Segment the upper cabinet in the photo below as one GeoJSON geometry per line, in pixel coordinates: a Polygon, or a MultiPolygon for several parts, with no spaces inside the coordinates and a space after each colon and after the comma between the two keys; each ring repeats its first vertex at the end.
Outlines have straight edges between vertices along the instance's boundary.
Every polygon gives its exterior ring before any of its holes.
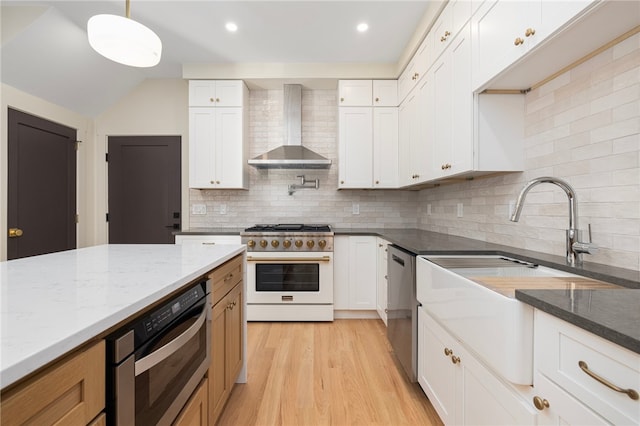
{"type": "Polygon", "coordinates": [[[398,106],[397,85],[397,80],[339,80],[339,106],[343,107],[360,106],[398,106]]]}
{"type": "Polygon", "coordinates": [[[198,80],[189,82],[189,187],[201,189],[248,189],[248,90],[242,81],[214,81],[198,80]],[[203,104],[206,106],[194,106],[203,104]]]}
{"type": "Polygon", "coordinates": [[[243,81],[237,80],[191,80],[189,83],[189,107],[226,107],[230,106],[237,107],[242,107],[244,104],[244,94],[246,87],[243,81]]]}

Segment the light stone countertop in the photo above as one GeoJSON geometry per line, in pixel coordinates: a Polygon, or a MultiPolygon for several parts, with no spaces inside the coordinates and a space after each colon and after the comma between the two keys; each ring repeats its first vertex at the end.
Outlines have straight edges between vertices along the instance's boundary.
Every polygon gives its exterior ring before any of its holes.
{"type": "Polygon", "coordinates": [[[14,260],[0,263],[0,388],[4,388],[77,347],[101,334],[230,259],[246,250],[244,245],[103,245],[14,260]]]}

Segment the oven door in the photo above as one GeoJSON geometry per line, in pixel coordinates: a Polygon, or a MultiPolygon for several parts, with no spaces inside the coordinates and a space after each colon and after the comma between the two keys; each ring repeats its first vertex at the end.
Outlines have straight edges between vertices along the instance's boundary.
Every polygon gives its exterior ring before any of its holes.
{"type": "Polygon", "coordinates": [[[252,252],[247,255],[247,304],[281,304],[285,303],[298,304],[333,304],[333,252],[252,252]]]}
{"type": "Polygon", "coordinates": [[[138,349],[116,368],[116,409],[115,418],[109,423],[120,425],[171,425],[205,374],[210,363],[210,308],[208,298],[204,298],[155,338],[138,349]]]}

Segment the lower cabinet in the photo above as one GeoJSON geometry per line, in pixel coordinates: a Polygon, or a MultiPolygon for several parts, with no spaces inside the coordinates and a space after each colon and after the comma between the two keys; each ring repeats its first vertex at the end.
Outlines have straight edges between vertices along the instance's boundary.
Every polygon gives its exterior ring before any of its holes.
{"type": "Polygon", "coordinates": [[[2,417],[1,422],[3,426],[28,424],[39,425],[86,425],[91,423],[99,425],[100,415],[105,406],[105,341],[99,341],[91,346],[73,354],[57,362],[40,373],[6,392],[2,392],[2,417]]]}
{"type": "Polygon", "coordinates": [[[377,286],[376,305],[378,314],[385,324],[387,326],[387,268],[388,270],[387,261],[387,255],[389,242],[379,237],[377,239],[377,286]]]}
{"type": "Polygon", "coordinates": [[[376,236],[335,236],[334,241],[334,310],[376,310],[377,274],[376,236]]]}
{"type": "Polygon", "coordinates": [[[534,316],[534,397],[536,406],[539,410],[539,424],[587,425],[598,424],[640,424],[640,355],[544,312],[536,310],[534,316]]]}
{"type": "Polygon", "coordinates": [[[527,402],[522,393],[517,391],[513,386],[502,380],[494,374],[465,348],[462,343],[452,336],[431,317],[421,306],[418,310],[418,381],[443,422],[448,425],[477,425],[481,424],[502,425],[534,425],[536,417],[533,407],[527,402]]]}
{"type": "Polygon", "coordinates": [[[237,264],[242,265],[242,255],[223,265],[216,270],[229,271],[224,274],[213,275],[217,272],[212,273],[212,292],[214,296],[212,312],[211,351],[212,349],[211,364],[208,377],[209,424],[214,425],[222,411],[243,364],[243,307],[242,284],[242,273],[237,273],[237,264]],[[235,284],[226,294],[220,294],[216,289],[230,286],[230,282],[235,284]]]}
{"type": "Polygon", "coordinates": [[[174,423],[173,426],[208,426],[208,379],[204,378],[201,382],[190,398],[174,423]]]}

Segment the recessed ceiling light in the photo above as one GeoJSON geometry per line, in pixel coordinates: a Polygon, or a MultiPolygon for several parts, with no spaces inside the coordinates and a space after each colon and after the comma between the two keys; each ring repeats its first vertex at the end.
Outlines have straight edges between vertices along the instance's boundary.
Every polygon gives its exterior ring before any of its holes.
{"type": "Polygon", "coordinates": [[[236,24],[232,22],[227,22],[225,26],[228,31],[231,32],[236,32],[238,28],[236,24]]]}
{"type": "Polygon", "coordinates": [[[369,27],[367,23],[360,23],[359,25],[358,23],[357,30],[360,32],[365,32],[367,31],[369,27]]]}

